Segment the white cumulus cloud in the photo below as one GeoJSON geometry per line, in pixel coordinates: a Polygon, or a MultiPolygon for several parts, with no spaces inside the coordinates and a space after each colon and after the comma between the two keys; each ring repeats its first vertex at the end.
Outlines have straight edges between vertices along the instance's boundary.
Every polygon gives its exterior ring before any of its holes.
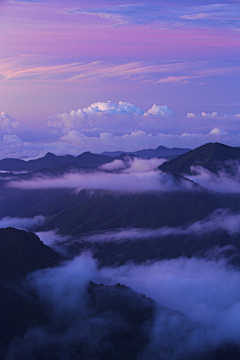
{"type": "Polygon", "coordinates": [[[174,116],[174,112],[166,105],[160,106],[156,106],[158,105],[154,104],[151,109],[144,113],[144,116],[153,116],[168,117],[172,117],[174,116]]]}
{"type": "Polygon", "coordinates": [[[218,117],[218,113],[217,112],[213,112],[208,114],[209,113],[202,112],[201,115],[203,117],[210,117],[217,118],[218,117]]]}
{"type": "Polygon", "coordinates": [[[159,118],[174,117],[174,112],[166,105],[158,105],[154,104],[146,113],[140,108],[133,104],[121,101],[117,104],[109,101],[106,102],[97,102],[92,104],[88,107],[81,109],[73,110],[69,113],[64,113],[58,114],[48,121],[48,126],[58,128],[65,134],[72,130],[79,131],[97,131],[101,132],[108,131],[128,131],[141,130],[150,131],[148,130],[159,131],[161,128],[161,124],[158,120],[159,118]],[[156,117],[155,121],[151,119],[156,117]]]}
{"type": "Polygon", "coordinates": [[[191,112],[189,113],[187,113],[186,117],[189,118],[211,118],[215,119],[213,118],[218,118],[219,114],[217,112],[207,113],[206,112],[202,112],[201,115],[197,115],[191,112]]]}
{"type": "Polygon", "coordinates": [[[185,117],[190,118],[196,118],[196,115],[193,113],[187,113],[187,116],[185,117]]]}
{"type": "Polygon", "coordinates": [[[229,134],[227,132],[223,130],[218,128],[216,128],[212,129],[209,133],[209,134],[217,136],[225,135],[229,134]]]}
{"type": "Polygon", "coordinates": [[[3,142],[8,143],[15,143],[15,144],[19,143],[23,143],[23,141],[16,135],[4,135],[3,138],[3,142]]]}
{"type": "Polygon", "coordinates": [[[14,130],[20,128],[21,126],[19,122],[6,113],[5,112],[1,112],[0,115],[0,130],[7,130],[5,131],[14,130]]]}

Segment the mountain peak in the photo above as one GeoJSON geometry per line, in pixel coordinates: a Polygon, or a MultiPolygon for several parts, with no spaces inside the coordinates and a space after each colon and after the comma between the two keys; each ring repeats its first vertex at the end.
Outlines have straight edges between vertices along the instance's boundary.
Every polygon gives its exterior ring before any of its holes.
{"type": "Polygon", "coordinates": [[[213,172],[217,172],[219,168],[219,165],[223,166],[224,162],[231,160],[240,160],[240,148],[234,147],[215,142],[217,143],[209,143],[205,144],[178,157],[163,164],[159,168],[163,171],[181,174],[179,173],[183,173],[190,174],[192,166],[200,166],[209,170],[213,172]]]}
{"type": "Polygon", "coordinates": [[[159,146],[154,150],[164,150],[162,149],[167,150],[169,149],[164,146],[161,145],[159,146]]]}
{"type": "Polygon", "coordinates": [[[84,152],[80,155],[90,155],[88,154],[92,155],[93,154],[89,151],[85,151],[87,152],[84,152]]]}
{"type": "Polygon", "coordinates": [[[43,157],[47,158],[46,157],[48,158],[51,157],[56,157],[56,155],[50,152],[46,153],[47,154],[43,157]]]}

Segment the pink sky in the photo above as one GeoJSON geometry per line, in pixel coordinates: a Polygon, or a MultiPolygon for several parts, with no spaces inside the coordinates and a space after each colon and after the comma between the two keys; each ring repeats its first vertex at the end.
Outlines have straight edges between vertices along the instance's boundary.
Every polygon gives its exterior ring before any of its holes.
{"type": "MultiPolygon", "coordinates": [[[[121,101],[131,103],[146,112],[155,104],[159,106],[166,105],[175,112],[175,117],[170,120],[160,116],[159,120],[163,124],[148,132],[145,125],[144,131],[152,135],[161,133],[181,135],[188,132],[205,135],[215,128],[222,130],[223,141],[230,143],[223,132],[236,137],[235,143],[240,145],[237,140],[238,132],[237,116],[240,112],[239,82],[240,78],[240,4],[226,1],[195,1],[173,2],[145,1],[140,5],[133,1],[67,1],[49,1],[44,2],[20,1],[1,1],[0,6],[0,18],[2,31],[0,35],[1,50],[0,65],[0,110],[24,125],[44,132],[58,141],[64,134],[48,126],[49,119],[56,115],[87,108],[93,103],[111,101],[117,104],[121,101]],[[218,116],[201,117],[202,112],[209,114],[217,112],[218,116]],[[189,112],[197,116],[185,118],[189,112]]],[[[119,134],[119,126],[124,133],[119,119],[115,119],[114,126],[111,131],[113,135],[119,134]]],[[[34,141],[28,134],[15,131],[14,135],[25,141],[34,141]]],[[[0,138],[14,132],[1,127],[0,138]]],[[[100,126],[102,132],[110,129],[100,126]]],[[[195,146],[186,141],[186,146],[195,146]]],[[[141,126],[134,130],[143,130],[141,126]]],[[[126,135],[131,130],[126,128],[126,135]]],[[[71,130],[79,131],[77,127],[71,130]]],[[[89,136],[87,132],[82,133],[89,136]]]]}

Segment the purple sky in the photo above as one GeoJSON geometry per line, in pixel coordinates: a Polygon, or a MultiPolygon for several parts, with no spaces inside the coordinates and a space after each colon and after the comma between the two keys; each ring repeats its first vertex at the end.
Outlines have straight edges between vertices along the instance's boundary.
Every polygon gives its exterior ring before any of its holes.
{"type": "Polygon", "coordinates": [[[58,0],[32,1],[0,0],[0,20],[1,24],[0,43],[0,157],[12,156],[16,157],[44,155],[47,150],[59,154],[71,153],[76,155],[84,151],[100,152],[106,150],[136,150],[142,148],[153,148],[161,145],[194,148],[206,142],[220,141],[233,146],[240,146],[240,85],[240,1],[185,0],[181,1],[144,1],[110,0],[102,1],[58,0]]]}

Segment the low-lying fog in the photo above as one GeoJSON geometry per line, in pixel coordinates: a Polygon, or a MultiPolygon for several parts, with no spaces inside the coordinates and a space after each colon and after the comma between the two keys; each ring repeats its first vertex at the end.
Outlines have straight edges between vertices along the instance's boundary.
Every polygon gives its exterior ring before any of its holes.
{"type": "MultiPolygon", "coordinates": [[[[43,348],[48,344],[62,345],[71,359],[72,344],[83,339],[91,346],[98,346],[100,340],[95,337],[93,324],[97,323],[99,329],[104,329],[113,321],[109,314],[96,318],[88,312],[86,296],[86,288],[90,280],[98,284],[113,285],[118,283],[123,284],[142,294],[153,299],[158,306],[153,325],[145,329],[149,337],[149,342],[139,360],[158,359],[168,360],[193,358],[228,342],[232,342],[240,345],[240,272],[224,259],[189,258],[181,257],[177,259],[149,262],[139,265],[128,263],[122,266],[100,268],[90,253],[84,253],[70,261],[66,261],[59,267],[38,271],[28,276],[25,286],[34,289],[43,303],[47,305],[54,321],[60,318],[64,325],[60,334],[50,326],[30,328],[22,340],[17,339],[13,342],[8,355],[10,360],[22,347],[29,355],[33,349],[43,348]]],[[[115,160],[111,163],[102,166],[97,170],[66,174],[60,177],[36,177],[30,180],[11,181],[8,186],[21,189],[38,189],[47,188],[98,189],[133,192],[194,190],[191,182],[183,179],[177,180],[172,174],[165,174],[155,169],[165,161],[161,159],[148,160],[127,158],[123,160],[115,160]]],[[[164,227],[156,229],[121,229],[86,235],[77,240],[67,236],[61,236],[54,230],[37,233],[43,242],[53,248],[66,241],[106,242],[144,239],[174,235],[189,235],[200,236],[220,229],[231,235],[240,233],[240,215],[220,208],[205,219],[180,227],[164,227]]],[[[239,166],[234,163],[235,173],[221,171],[216,175],[207,170],[199,167],[192,168],[196,173],[188,178],[210,190],[229,193],[240,192],[240,175],[239,166]]],[[[0,227],[12,226],[28,230],[45,222],[45,217],[37,216],[33,218],[1,218],[0,227]]]]}
{"type": "Polygon", "coordinates": [[[228,341],[239,343],[240,333],[240,272],[226,265],[225,260],[217,261],[193,258],[189,259],[183,258],[160,261],[140,265],[128,264],[124,266],[112,268],[106,267],[99,269],[90,254],[83,254],[71,261],[65,262],[60,267],[38,271],[28,276],[25,286],[35,289],[39,297],[52,313],[52,320],[65,324],[60,332],[49,326],[30,328],[22,340],[15,339],[10,349],[9,359],[22,348],[28,355],[38,348],[42,349],[51,343],[62,348],[67,349],[69,358],[74,355],[72,345],[79,341],[85,341],[91,346],[98,346],[98,340],[94,331],[93,323],[96,322],[103,333],[113,319],[106,314],[96,319],[89,317],[89,309],[86,302],[87,297],[86,288],[89,281],[111,285],[119,283],[127,285],[136,291],[152,298],[159,306],[155,317],[154,324],[145,329],[149,337],[149,342],[139,359],[183,359],[190,358],[211,350],[228,341]],[[168,307],[171,311],[166,311],[162,306],[168,307]]]}
{"type": "Polygon", "coordinates": [[[157,168],[167,160],[157,158],[145,159],[125,157],[123,160],[118,159],[106,164],[102,165],[97,169],[68,172],[60,176],[52,176],[40,174],[36,174],[32,179],[10,181],[6,186],[25,190],[30,189],[67,188],[79,190],[84,189],[98,189],[122,192],[132,192],[130,193],[156,191],[162,192],[177,191],[184,191],[188,190],[196,191],[202,189],[196,187],[190,180],[204,188],[213,191],[223,193],[240,193],[240,166],[238,162],[229,162],[227,165],[229,170],[225,172],[224,168],[215,174],[210,171],[199,166],[191,166],[192,175],[183,174],[185,177],[177,177],[169,173],[163,173],[157,168]]]}

